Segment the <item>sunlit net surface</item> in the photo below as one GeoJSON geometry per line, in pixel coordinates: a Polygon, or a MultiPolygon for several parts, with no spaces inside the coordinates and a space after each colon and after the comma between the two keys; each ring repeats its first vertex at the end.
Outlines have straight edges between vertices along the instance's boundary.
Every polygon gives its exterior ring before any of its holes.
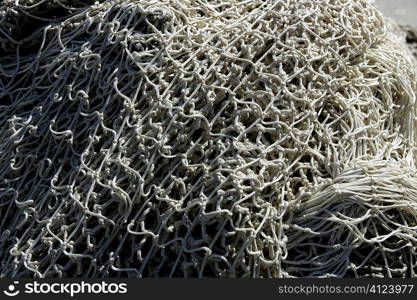
{"type": "Polygon", "coordinates": [[[397,37],[395,25],[388,22],[366,0],[142,1],[44,1],[2,1],[0,15],[0,277],[283,277],[327,276],[336,277],[414,277],[417,267],[416,82],[416,65],[404,41],[397,37]]]}

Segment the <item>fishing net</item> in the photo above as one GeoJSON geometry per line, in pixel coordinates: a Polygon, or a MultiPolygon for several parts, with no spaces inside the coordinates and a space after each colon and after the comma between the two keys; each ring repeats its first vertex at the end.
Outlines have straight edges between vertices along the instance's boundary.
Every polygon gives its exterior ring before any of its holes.
{"type": "Polygon", "coordinates": [[[1,2],[0,12],[0,277],[7,277],[324,277],[414,277],[417,265],[416,85],[416,64],[404,41],[397,37],[397,26],[387,21],[367,0],[270,0],[126,1],[15,0],[1,2]]]}

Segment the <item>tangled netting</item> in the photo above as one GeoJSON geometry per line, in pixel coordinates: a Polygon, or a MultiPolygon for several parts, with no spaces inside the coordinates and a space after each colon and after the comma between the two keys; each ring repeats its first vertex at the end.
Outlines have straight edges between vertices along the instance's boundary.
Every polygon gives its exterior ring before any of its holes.
{"type": "Polygon", "coordinates": [[[126,1],[15,0],[2,2],[0,9],[0,277],[323,277],[415,277],[417,270],[417,143],[416,64],[404,41],[395,35],[398,29],[365,0],[216,0],[126,1]]]}

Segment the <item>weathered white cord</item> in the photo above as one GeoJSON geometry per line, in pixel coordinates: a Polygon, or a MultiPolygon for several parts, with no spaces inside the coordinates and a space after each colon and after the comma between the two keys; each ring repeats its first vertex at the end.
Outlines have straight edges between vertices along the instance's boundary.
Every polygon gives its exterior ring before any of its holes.
{"type": "Polygon", "coordinates": [[[43,1],[17,0],[0,4],[0,276],[75,277],[213,277],[384,276],[401,277],[416,276],[417,189],[416,68],[405,44],[395,40],[392,29],[375,8],[365,0],[254,0],[144,1],[140,0],[74,1],[43,1]],[[43,13],[49,10],[58,14],[55,19],[43,13]]]}

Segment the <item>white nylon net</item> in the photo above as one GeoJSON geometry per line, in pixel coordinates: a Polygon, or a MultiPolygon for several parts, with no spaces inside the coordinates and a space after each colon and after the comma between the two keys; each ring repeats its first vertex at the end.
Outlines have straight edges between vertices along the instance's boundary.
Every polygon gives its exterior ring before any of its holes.
{"type": "Polygon", "coordinates": [[[414,277],[417,267],[416,84],[416,65],[404,41],[399,41],[391,31],[395,30],[367,0],[293,0],[103,1],[99,2],[62,0],[50,1],[12,0],[0,5],[0,277],[302,277],[306,276],[395,277],[414,277]]]}

